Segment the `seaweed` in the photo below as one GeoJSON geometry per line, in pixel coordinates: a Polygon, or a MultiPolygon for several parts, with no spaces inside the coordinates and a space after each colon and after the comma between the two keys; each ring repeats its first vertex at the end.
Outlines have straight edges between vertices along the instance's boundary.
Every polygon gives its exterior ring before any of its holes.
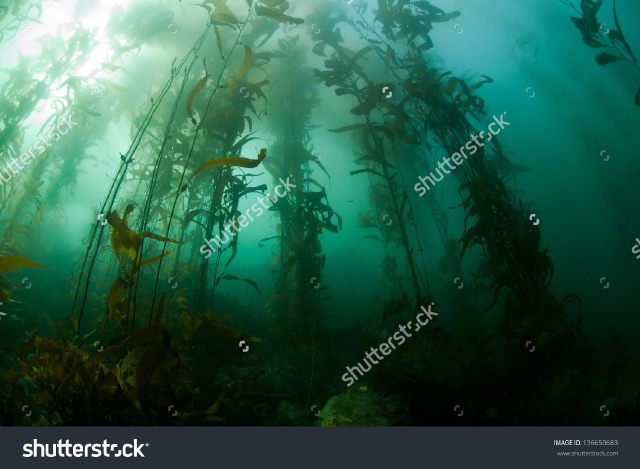
{"type": "MultiPolygon", "coordinates": [[[[74,70],[91,55],[94,33],[78,27],[68,41],[47,36],[41,39],[42,55],[20,56],[6,75],[0,94],[0,150],[12,159],[25,153],[25,131],[47,105],[48,117],[34,130],[45,137],[71,112],[78,125],[43,149],[33,163],[0,182],[0,300],[12,309],[0,332],[12,338],[0,348],[0,422],[4,425],[122,425],[310,424],[309,405],[319,406],[338,391],[339,380],[331,377],[356,347],[376,345],[391,325],[429,306],[448,319],[436,320],[370,374],[359,392],[377,402],[390,395],[413,409],[397,422],[454,424],[449,414],[421,403],[425,387],[445,405],[461,397],[485,410],[473,422],[536,424],[538,416],[524,406],[546,394],[574,396],[579,385],[558,378],[590,367],[593,347],[582,337],[583,303],[577,294],[555,295],[551,288],[556,268],[514,174],[531,169],[511,162],[505,143],[494,136],[453,173],[451,195],[441,186],[418,197],[409,182],[433,170],[438,155],[460,149],[487,115],[484,87],[494,84],[489,76],[457,76],[437,64],[431,30],[460,16],[421,0],[356,1],[339,8],[324,3],[306,17],[284,0],[250,0],[233,5],[222,0],[208,0],[197,6],[199,36],[144,89],[130,85],[123,71],[167,29],[157,20],[132,29],[138,6],[114,18],[110,33],[114,54],[100,63],[101,71],[82,75],[74,70]],[[328,272],[336,260],[327,241],[348,239],[334,198],[342,176],[362,185],[362,205],[343,221],[365,231],[349,247],[361,250],[377,248],[372,266],[381,281],[369,295],[374,310],[367,315],[347,269],[355,326],[331,331],[335,279],[328,272]],[[88,167],[94,177],[104,165],[109,186],[92,205],[94,216],[70,248],[50,237],[77,215],[71,203],[88,167]],[[54,272],[52,258],[68,255],[74,264],[57,275],[62,289],[25,301],[18,274],[54,272]],[[242,220],[244,206],[255,198],[272,200],[259,237],[231,228],[242,220]],[[136,92],[142,97],[123,114],[130,129],[124,148],[114,149],[108,130],[125,121],[115,111],[136,92]],[[323,152],[324,137],[336,138],[336,156],[354,164],[340,175],[323,152]],[[250,238],[268,256],[245,261],[250,238]],[[331,123],[320,131],[316,118],[329,108],[331,123]],[[540,354],[521,353],[525,342],[534,342],[540,354]],[[26,406],[38,412],[31,420],[20,410],[26,406]],[[226,296],[227,289],[241,291],[246,298],[226,296]],[[460,198],[453,208],[442,205],[451,197],[460,198]],[[51,314],[42,313],[44,299],[51,304],[51,314]],[[286,193],[275,192],[278,184],[286,185],[286,193]],[[244,304],[258,297],[259,306],[244,304]],[[338,98],[322,100],[323,92],[338,98]]],[[[601,67],[624,61],[639,66],[620,26],[614,1],[615,30],[604,36],[597,18],[602,2],[584,1],[572,20],[587,45],[609,51],[595,55],[601,67]]],[[[0,36],[0,45],[17,33],[19,22],[40,18],[39,3],[16,2],[0,36]]],[[[567,415],[543,411],[543,421],[566,423],[567,415]]],[[[620,380],[617,367],[610,376],[611,388],[620,380]]],[[[0,6],[0,22],[10,10],[0,6]]]]}
{"type": "MultiPolygon", "coordinates": [[[[583,16],[577,17],[572,16],[571,20],[581,33],[584,43],[594,48],[609,47],[616,50],[617,55],[606,52],[598,54],[595,58],[596,62],[601,66],[603,66],[620,61],[625,61],[632,65],[636,70],[640,71],[640,62],[634,55],[630,46],[625,37],[621,28],[617,12],[616,1],[613,1],[613,12],[616,29],[607,28],[607,32],[603,31],[603,24],[599,23],[597,15],[602,5],[602,0],[595,2],[591,0],[582,0],[580,6],[580,10],[576,9],[572,4],[568,5],[583,16]]],[[[636,106],[640,106],[640,88],[635,97],[634,102],[636,106]]]]}

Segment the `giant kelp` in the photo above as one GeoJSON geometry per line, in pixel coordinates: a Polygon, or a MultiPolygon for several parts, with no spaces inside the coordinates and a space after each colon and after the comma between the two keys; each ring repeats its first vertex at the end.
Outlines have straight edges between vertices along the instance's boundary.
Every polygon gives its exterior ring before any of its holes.
{"type": "MultiPolygon", "coordinates": [[[[598,21],[597,16],[603,4],[603,0],[599,0],[595,2],[592,0],[581,0],[579,9],[572,4],[561,0],[561,2],[567,5],[576,11],[581,17],[572,16],[571,20],[580,32],[582,36],[583,42],[593,48],[609,47],[615,50],[616,54],[612,54],[608,52],[603,52],[596,55],[595,60],[600,66],[603,66],[620,61],[625,61],[631,64],[636,70],[640,71],[640,62],[634,55],[631,47],[624,35],[620,24],[615,0],[613,2],[613,12],[616,29],[608,28],[604,31],[604,25],[598,21]]],[[[640,88],[635,97],[635,105],[640,106],[640,88]]]]}
{"type": "MultiPolygon", "coordinates": [[[[357,24],[366,32],[361,34],[371,44],[357,52],[347,52],[338,45],[341,41],[337,30],[324,32],[327,44],[336,51],[325,61],[326,71],[316,71],[317,76],[329,86],[337,86],[336,94],[354,94],[360,103],[350,113],[367,117],[366,123],[347,126],[340,130],[356,132],[364,150],[361,160],[369,166],[360,172],[367,172],[387,183],[392,207],[399,220],[405,203],[396,195],[399,185],[393,180],[402,170],[389,162],[382,142],[386,139],[395,147],[395,139],[410,144],[425,142],[428,134],[433,135],[447,153],[452,154],[465,145],[474,128],[471,119],[478,121],[484,110],[484,101],[475,93],[483,84],[493,82],[488,77],[472,86],[459,78],[452,77],[429,66],[422,53],[433,46],[427,34],[434,22],[445,21],[456,16],[421,2],[400,2],[379,0],[375,19],[382,24],[383,37],[361,19],[357,24]],[[393,74],[398,83],[375,83],[357,61],[373,50],[389,69],[400,71],[393,74]],[[397,97],[398,104],[387,102],[384,93],[391,89],[397,97]],[[370,115],[377,110],[383,114],[384,121],[376,125],[370,115]],[[396,59],[398,47],[404,47],[407,52],[404,57],[396,59]],[[420,34],[424,43],[417,46],[414,40],[420,34]],[[359,79],[364,86],[356,86],[359,79]]],[[[540,247],[540,229],[528,219],[521,203],[514,199],[515,192],[509,191],[498,175],[485,167],[485,146],[474,155],[470,156],[467,166],[459,168],[455,174],[460,181],[459,193],[463,196],[462,206],[466,212],[465,230],[460,240],[460,261],[471,244],[483,246],[487,257],[483,275],[490,279],[491,300],[485,311],[493,309],[504,290],[510,291],[503,303],[502,321],[496,331],[480,344],[478,353],[482,354],[488,340],[501,336],[505,355],[513,358],[504,368],[510,372],[517,368],[520,361],[515,353],[528,339],[540,344],[548,355],[557,357],[557,369],[575,360],[588,359],[589,347],[580,346],[583,340],[577,326],[568,320],[564,310],[569,303],[582,307],[578,296],[568,295],[559,301],[550,293],[548,285],[553,275],[553,266],[547,250],[540,247]],[[477,220],[473,226],[466,227],[466,223],[472,219],[477,220]]],[[[430,325],[424,360],[431,365],[453,355],[445,338],[441,346],[432,347],[442,329],[430,325]]],[[[504,158],[498,139],[494,136],[490,146],[487,139],[483,143],[494,151],[498,158],[504,158]]],[[[409,269],[413,265],[410,245],[405,231],[401,229],[409,269]]],[[[422,299],[414,269],[410,269],[419,306],[422,299]]],[[[362,3],[354,8],[363,12],[367,5],[362,3]]],[[[395,303],[385,310],[403,308],[395,303]]],[[[430,372],[423,368],[420,375],[429,376],[430,372]]],[[[438,376],[442,370],[431,369],[438,376]]]]}
{"type": "Polygon", "coordinates": [[[272,336],[283,345],[283,351],[300,372],[310,376],[307,401],[311,390],[317,345],[323,342],[324,329],[323,304],[327,298],[322,273],[327,257],[322,251],[321,236],[324,231],[338,233],[342,226],[342,220],[329,204],[325,187],[314,178],[312,167],[327,172],[311,141],[311,115],[313,108],[319,105],[318,92],[311,81],[312,71],[303,65],[307,48],[300,44],[300,35],[288,35],[277,41],[278,49],[260,55],[266,59],[278,58],[273,68],[274,79],[284,81],[284,87],[270,90],[270,97],[283,105],[269,111],[269,132],[278,139],[268,149],[269,156],[262,164],[273,178],[273,183],[276,187],[289,182],[296,183],[282,188],[286,194],[272,193],[269,199],[275,201],[269,211],[278,222],[276,226],[277,235],[260,240],[260,247],[264,241],[278,240],[272,247],[273,258],[271,273],[278,277],[275,283],[276,291],[270,293],[266,305],[267,311],[273,315],[272,336]]]}
{"type": "MultiPolygon", "coordinates": [[[[412,143],[417,143],[406,130],[411,127],[411,119],[402,108],[387,101],[386,91],[394,88],[373,81],[357,62],[362,59],[374,48],[367,46],[354,53],[339,44],[343,41],[340,30],[336,26],[342,19],[338,17],[325,20],[324,28],[315,40],[319,44],[312,50],[319,55],[325,55],[327,45],[334,50],[330,58],[324,61],[326,70],[316,70],[316,77],[327,86],[336,88],[337,96],[354,95],[359,104],[351,109],[350,113],[364,117],[365,122],[331,130],[335,132],[352,131],[363,152],[359,154],[358,163],[364,165],[364,169],[351,172],[351,174],[368,173],[372,178],[370,193],[371,204],[376,212],[375,220],[368,220],[371,225],[380,227],[384,245],[392,242],[404,248],[406,264],[417,307],[430,301],[422,293],[430,294],[425,265],[421,273],[409,241],[407,225],[407,213],[412,214],[411,202],[401,183],[402,173],[400,167],[393,165],[396,138],[412,143]],[[394,122],[376,122],[371,114],[379,106],[387,110],[387,115],[394,116],[394,122]]],[[[395,285],[391,295],[400,297],[400,287],[396,280],[395,261],[388,251],[382,265],[390,285],[395,285]]]]}

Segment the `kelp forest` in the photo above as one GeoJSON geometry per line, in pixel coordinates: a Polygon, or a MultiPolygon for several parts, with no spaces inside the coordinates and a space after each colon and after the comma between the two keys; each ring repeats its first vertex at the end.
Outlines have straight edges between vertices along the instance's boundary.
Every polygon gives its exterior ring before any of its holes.
{"type": "Polygon", "coordinates": [[[18,0],[0,5],[0,425],[5,426],[197,426],[636,425],[640,423],[638,280],[640,209],[637,203],[640,63],[634,55],[633,15],[621,1],[495,2],[484,12],[470,1],[376,0],[266,0],[144,1],[18,0]],[[532,11],[546,9],[559,26],[549,39],[532,11]]]}

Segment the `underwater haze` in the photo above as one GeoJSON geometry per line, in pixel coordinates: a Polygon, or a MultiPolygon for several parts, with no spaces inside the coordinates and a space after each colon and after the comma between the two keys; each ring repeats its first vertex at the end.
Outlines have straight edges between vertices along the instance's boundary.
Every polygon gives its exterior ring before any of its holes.
{"type": "Polygon", "coordinates": [[[503,425],[640,425],[640,83],[640,4],[632,0],[350,0],[206,0],[200,4],[170,0],[0,0],[0,424],[28,426],[228,425],[301,426],[503,425]]]}

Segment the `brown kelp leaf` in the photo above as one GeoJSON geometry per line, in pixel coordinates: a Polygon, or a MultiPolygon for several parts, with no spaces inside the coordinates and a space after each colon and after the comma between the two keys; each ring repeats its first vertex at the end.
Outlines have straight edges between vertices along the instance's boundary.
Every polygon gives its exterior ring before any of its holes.
{"type": "Polygon", "coordinates": [[[258,246],[260,247],[264,247],[265,246],[261,243],[264,241],[267,241],[272,239],[276,239],[280,237],[279,235],[277,236],[275,236],[261,239],[259,242],[258,246]]]}
{"type": "Polygon", "coordinates": [[[602,47],[604,47],[604,45],[596,40],[587,35],[583,36],[583,42],[591,47],[597,48],[602,47]]]}
{"type": "Polygon", "coordinates": [[[186,214],[183,220],[183,225],[186,227],[198,214],[203,213],[209,213],[208,211],[200,209],[196,209],[186,214]]]}
{"type": "Polygon", "coordinates": [[[389,68],[389,63],[393,53],[395,56],[395,51],[389,46],[387,46],[387,49],[385,57],[385,62],[384,75],[388,74],[389,68]]]}
{"type": "Polygon", "coordinates": [[[433,22],[445,22],[450,20],[456,18],[462,14],[458,11],[454,11],[454,12],[447,14],[430,15],[427,17],[428,21],[433,22]]]}
{"type": "Polygon", "coordinates": [[[611,63],[621,60],[620,58],[614,55],[607,53],[603,53],[598,55],[595,57],[596,62],[601,66],[604,66],[611,63]]]}
{"type": "Polygon", "coordinates": [[[485,80],[477,83],[469,88],[469,92],[475,91],[476,89],[480,88],[483,84],[487,83],[489,84],[494,82],[494,80],[487,76],[483,75],[481,77],[485,78],[485,80]]]}
{"type": "Polygon", "coordinates": [[[374,49],[370,46],[366,46],[353,55],[353,56],[350,60],[349,64],[346,67],[350,69],[356,62],[370,51],[374,49]]]}
{"type": "Polygon", "coordinates": [[[418,47],[418,50],[423,51],[428,50],[434,47],[434,45],[429,36],[426,36],[428,40],[422,44],[418,47]]]}
{"type": "Polygon", "coordinates": [[[328,129],[328,131],[335,133],[339,133],[347,131],[354,130],[361,128],[365,126],[365,124],[355,124],[351,125],[336,129],[328,129]]]}
{"type": "Polygon", "coordinates": [[[217,45],[222,58],[224,59],[224,56],[222,46],[222,42],[220,34],[218,29],[217,26],[214,25],[214,30],[216,37],[217,45]]]}
{"type": "Polygon", "coordinates": [[[624,38],[619,31],[612,29],[609,32],[609,36],[611,40],[614,40],[619,42],[622,43],[624,38]]]}
{"type": "Polygon", "coordinates": [[[224,274],[229,265],[233,260],[236,257],[238,248],[238,238],[234,237],[229,244],[229,246],[224,250],[226,251],[229,247],[232,249],[232,253],[225,265],[224,269],[222,273],[224,274]]]}
{"type": "Polygon", "coordinates": [[[48,392],[46,391],[42,391],[38,393],[30,395],[29,397],[33,396],[35,403],[39,405],[43,404],[52,400],[52,398],[48,392]]]}
{"type": "Polygon", "coordinates": [[[444,77],[452,74],[452,71],[448,71],[446,72],[441,74],[436,80],[437,81],[439,81],[444,77]]]}
{"type": "Polygon", "coordinates": [[[230,17],[216,13],[214,13],[210,16],[211,20],[212,25],[213,24],[217,24],[223,26],[227,26],[235,30],[237,29],[233,24],[229,22],[231,19],[230,17]]]}
{"type": "Polygon", "coordinates": [[[227,89],[235,83],[240,80],[242,76],[248,69],[251,63],[252,59],[252,52],[250,48],[246,45],[244,45],[245,51],[245,57],[236,77],[232,81],[225,85],[223,85],[223,88],[227,89]]]}
{"type": "Polygon", "coordinates": [[[378,0],[378,9],[377,13],[381,18],[386,25],[393,27],[395,26],[395,23],[387,5],[387,0],[378,0]]]}
{"type": "Polygon", "coordinates": [[[378,226],[374,223],[374,219],[372,216],[373,210],[372,210],[365,212],[361,212],[357,215],[359,215],[359,220],[357,226],[359,228],[367,228],[371,227],[375,228],[378,226]]]}
{"type": "Polygon", "coordinates": [[[614,18],[617,30],[615,36],[624,46],[629,55],[633,56],[632,50],[631,49],[628,43],[624,37],[623,33],[620,26],[617,14],[616,1],[617,0],[614,0],[614,18]]]}
{"type": "Polygon", "coordinates": [[[173,239],[168,238],[160,236],[150,232],[146,231],[139,233],[139,235],[137,236],[151,238],[159,241],[168,242],[172,242],[177,244],[181,244],[179,242],[173,239]]]}
{"type": "Polygon", "coordinates": [[[305,21],[301,18],[297,18],[286,15],[280,11],[276,9],[262,6],[258,5],[255,9],[257,16],[264,16],[275,20],[284,23],[301,24],[305,21]]]}
{"type": "Polygon", "coordinates": [[[370,113],[371,111],[375,109],[378,103],[378,99],[376,97],[372,97],[365,101],[364,101],[357,106],[351,109],[350,112],[356,115],[362,115],[370,113]]]}
{"type": "Polygon", "coordinates": [[[377,175],[377,176],[384,177],[382,174],[375,170],[370,168],[365,168],[367,169],[362,169],[350,172],[350,175],[356,175],[361,173],[366,172],[377,175]]]}
{"type": "Polygon", "coordinates": [[[107,296],[106,302],[106,306],[108,307],[110,313],[112,313],[114,309],[116,302],[119,298],[123,290],[128,287],[128,283],[121,277],[118,277],[112,286],[107,296]]]}
{"type": "Polygon", "coordinates": [[[262,0],[259,2],[269,7],[275,8],[276,7],[286,2],[286,4],[281,7],[282,11],[284,11],[289,8],[287,0],[262,0]]]}
{"type": "Polygon", "coordinates": [[[336,233],[340,232],[339,231],[339,227],[335,225],[329,221],[325,221],[319,220],[317,222],[319,226],[326,229],[331,232],[336,233]]]}
{"type": "Polygon", "coordinates": [[[74,334],[77,335],[78,327],[78,323],[76,319],[71,316],[67,316],[66,319],[67,320],[71,323],[70,324],[74,326],[74,334]]]}
{"type": "Polygon", "coordinates": [[[457,78],[453,77],[448,81],[447,86],[447,94],[449,94],[449,96],[453,96],[453,94],[458,84],[459,83],[457,78]]]}
{"type": "Polygon", "coordinates": [[[309,183],[314,185],[322,191],[325,191],[325,187],[323,186],[313,178],[307,178],[303,180],[303,184],[305,183],[309,183]]]}
{"type": "Polygon", "coordinates": [[[159,218],[159,219],[163,224],[164,230],[162,231],[167,232],[168,226],[168,219],[169,217],[166,212],[163,206],[161,204],[157,206],[156,206],[155,210],[157,211],[159,218]]]}
{"type": "Polygon", "coordinates": [[[636,93],[635,101],[635,105],[640,106],[640,90],[639,88],[637,95],[636,93]]]}
{"type": "Polygon", "coordinates": [[[222,22],[234,24],[240,23],[238,19],[233,12],[229,9],[224,0],[208,0],[215,6],[216,14],[212,15],[212,20],[222,22]]]}
{"type": "Polygon", "coordinates": [[[202,171],[211,167],[220,166],[235,166],[247,168],[255,168],[267,157],[266,149],[262,149],[259,154],[258,160],[253,160],[248,158],[233,156],[222,157],[210,160],[201,165],[191,176],[188,182],[196,175],[202,171]]]}
{"type": "Polygon", "coordinates": [[[224,393],[220,393],[219,397],[217,400],[210,408],[203,412],[205,414],[210,414],[215,413],[218,409],[221,402],[225,395],[224,393]]]}
{"type": "Polygon", "coordinates": [[[232,174],[232,169],[225,171],[218,181],[214,192],[213,199],[213,207],[220,207],[225,188],[231,178],[232,174]]]}
{"type": "Polygon", "coordinates": [[[166,333],[165,329],[159,325],[153,325],[131,332],[114,337],[108,342],[107,346],[121,346],[146,341],[166,333]]]}
{"type": "Polygon", "coordinates": [[[116,255],[126,254],[130,256],[132,260],[135,260],[140,243],[140,238],[134,231],[128,228],[126,217],[121,220],[116,210],[108,215],[107,220],[112,227],[111,240],[112,249],[116,255]]]}
{"type": "Polygon", "coordinates": [[[259,294],[261,294],[260,290],[255,282],[249,279],[236,277],[236,276],[228,274],[223,277],[221,277],[221,280],[240,280],[245,282],[253,286],[259,294]]]}
{"type": "Polygon", "coordinates": [[[125,209],[124,214],[123,212],[123,217],[126,218],[129,214],[133,212],[133,211],[137,205],[138,204],[129,204],[125,209]]]}
{"type": "MultiPolygon", "coordinates": [[[[163,257],[168,255],[172,253],[172,251],[167,251],[162,254],[154,257],[143,260],[140,263],[140,265],[143,265],[151,263],[156,261],[162,258],[163,257]]],[[[168,241],[172,241],[174,240],[170,240],[168,241]]],[[[177,241],[173,241],[176,242],[177,244],[177,241]]]]}
{"type": "Polygon", "coordinates": [[[193,119],[192,110],[193,101],[197,95],[202,89],[205,85],[210,75],[206,74],[196,85],[191,91],[188,95],[186,103],[186,109],[187,113],[191,119],[193,119]]]}
{"type": "Polygon", "coordinates": [[[156,315],[154,319],[154,325],[161,325],[163,316],[165,303],[166,299],[166,296],[164,292],[162,292],[161,295],[159,302],[158,309],[156,313],[156,315]]]}
{"type": "Polygon", "coordinates": [[[212,13],[212,7],[206,4],[206,3],[204,4],[194,4],[194,6],[198,6],[206,9],[209,15],[210,14],[212,13]]]}
{"type": "MultiPolygon", "coordinates": [[[[136,261],[138,256],[138,252],[141,242],[141,238],[146,237],[165,242],[172,242],[178,244],[180,243],[175,240],[159,236],[151,232],[145,231],[138,234],[129,228],[126,218],[121,219],[115,210],[109,214],[107,220],[112,227],[111,242],[112,247],[117,257],[123,254],[129,255],[132,261],[136,261]]],[[[150,259],[143,263],[151,262],[156,259],[150,259]]]]}
{"type": "Polygon", "coordinates": [[[359,242],[357,246],[357,248],[359,248],[362,241],[366,239],[373,239],[381,242],[382,244],[382,240],[378,237],[374,235],[366,235],[368,236],[364,236],[359,242]]]}
{"type": "Polygon", "coordinates": [[[141,347],[136,347],[138,348],[133,349],[125,358],[120,367],[120,373],[124,374],[131,364],[133,360],[137,358],[141,355],[145,348],[141,347]]]}
{"type": "Polygon", "coordinates": [[[312,48],[312,53],[322,57],[326,57],[325,49],[328,44],[326,41],[320,41],[312,48]]]}
{"type": "Polygon", "coordinates": [[[41,268],[45,267],[49,268],[49,266],[45,266],[38,263],[28,258],[20,256],[0,256],[0,272],[4,272],[10,270],[23,267],[28,267],[41,268]]]}

